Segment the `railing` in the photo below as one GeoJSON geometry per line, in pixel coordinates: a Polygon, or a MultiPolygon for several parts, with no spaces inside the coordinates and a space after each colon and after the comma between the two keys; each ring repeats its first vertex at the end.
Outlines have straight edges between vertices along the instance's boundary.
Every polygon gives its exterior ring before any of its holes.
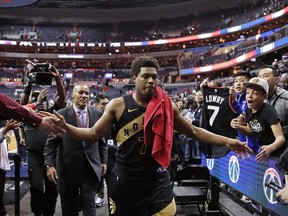
{"type": "MultiPolygon", "coordinates": [[[[230,152],[227,156],[222,158],[216,159],[206,159],[203,155],[202,160],[202,165],[206,166],[210,169],[210,174],[214,177],[245,195],[265,208],[270,211],[272,215],[278,214],[282,216],[287,215],[288,210],[288,206],[280,203],[276,198],[276,192],[272,189],[270,187],[266,186],[268,182],[273,182],[283,187],[283,183],[284,175],[276,168],[277,159],[271,157],[267,160],[261,163],[257,163],[255,159],[255,155],[251,155],[251,157],[246,159],[238,158],[234,153],[230,152]]],[[[218,190],[216,187],[211,190],[218,190]]]]}

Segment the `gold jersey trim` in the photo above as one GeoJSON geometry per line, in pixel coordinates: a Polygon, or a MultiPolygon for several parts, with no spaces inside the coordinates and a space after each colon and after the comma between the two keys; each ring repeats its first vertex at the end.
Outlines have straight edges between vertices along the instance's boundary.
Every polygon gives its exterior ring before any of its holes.
{"type": "Polygon", "coordinates": [[[120,129],[119,130],[117,134],[116,141],[117,139],[117,145],[119,148],[122,144],[123,143],[131,137],[140,131],[144,129],[144,120],[145,112],[141,114],[141,115],[134,119],[132,121],[125,125],[120,129]]]}

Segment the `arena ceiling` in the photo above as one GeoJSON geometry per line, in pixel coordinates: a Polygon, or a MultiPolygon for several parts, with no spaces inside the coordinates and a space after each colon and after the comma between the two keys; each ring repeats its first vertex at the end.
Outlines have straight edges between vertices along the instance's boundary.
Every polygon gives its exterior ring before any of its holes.
{"type": "Polygon", "coordinates": [[[41,0],[39,1],[33,5],[33,7],[42,8],[93,8],[97,9],[128,8],[147,7],[151,7],[178,3],[190,1],[194,1],[192,0],[74,0],[70,1],[60,0],[41,0]]]}
{"type": "MultiPolygon", "coordinates": [[[[0,2],[0,7],[20,7],[27,6],[35,8],[73,8],[78,9],[82,8],[105,9],[113,9],[128,8],[151,7],[163,6],[171,4],[177,4],[185,2],[197,2],[197,0],[4,0],[0,2]]],[[[220,3],[224,1],[214,0],[220,3]]],[[[204,1],[206,0],[201,0],[204,1]]],[[[234,0],[229,0],[232,1],[234,0]]]]}
{"type": "MultiPolygon", "coordinates": [[[[68,0],[8,0],[0,1],[0,22],[10,24],[31,24],[54,25],[64,25],[79,24],[92,25],[104,23],[116,23],[128,21],[136,21],[157,20],[161,18],[169,18],[182,17],[188,15],[198,15],[201,11],[217,10],[217,8],[227,9],[239,5],[239,0],[231,0],[227,1],[219,0],[68,0]],[[8,7],[6,4],[21,3],[27,2],[28,6],[16,7],[8,7]],[[1,5],[7,6],[7,7],[1,7],[1,5]]],[[[244,0],[240,2],[252,2],[256,0],[244,0]]]]}

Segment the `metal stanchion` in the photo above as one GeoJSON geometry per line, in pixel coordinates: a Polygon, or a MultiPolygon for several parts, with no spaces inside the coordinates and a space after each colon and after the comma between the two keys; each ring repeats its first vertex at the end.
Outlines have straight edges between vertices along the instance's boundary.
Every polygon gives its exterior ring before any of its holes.
{"type": "Polygon", "coordinates": [[[21,159],[20,154],[16,153],[14,155],[15,174],[15,180],[14,178],[15,189],[15,216],[20,216],[20,169],[21,159]]]}
{"type": "Polygon", "coordinates": [[[216,215],[215,216],[220,214],[219,201],[219,180],[216,178],[212,176],[210,177],[211,193],[211,199],[209,203],[208,204],[208,208],[207,215],[212,216],[216,215]]]}

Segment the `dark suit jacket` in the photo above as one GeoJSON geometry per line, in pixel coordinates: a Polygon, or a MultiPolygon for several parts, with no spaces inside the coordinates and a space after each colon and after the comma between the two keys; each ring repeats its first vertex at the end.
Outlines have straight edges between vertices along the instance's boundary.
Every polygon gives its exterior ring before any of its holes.
{"type": "MultiPolygon", "coordinates": [[[[88,143],[77,140],[68,134],[66,134],[61,137],[54,138],[50,136],[47,140],[44,153],[45,159],[45,165],[56,168],[58,177],[58,180],[64,183],[74,184],[78,184],[82,182],[85,176],[85,172],[87,171],[87,161],[89,162],[95,173],[100,182],[101,176],[101,164],[107,164],[107,160],[108,154],[107,149],[107,145],[104,139],[100,140],[96,143],[88,143]]],[[[70,107],[59,110],[59,113],[64,116],[66,122],[74,126],[78,126],[76,120],[75,113],[72,106],[70,107]]],[[[99,118],[101,117],[102,113],[96,109],[88,106],[89,122],[89,127],[92,127],[99,118]]]]}

